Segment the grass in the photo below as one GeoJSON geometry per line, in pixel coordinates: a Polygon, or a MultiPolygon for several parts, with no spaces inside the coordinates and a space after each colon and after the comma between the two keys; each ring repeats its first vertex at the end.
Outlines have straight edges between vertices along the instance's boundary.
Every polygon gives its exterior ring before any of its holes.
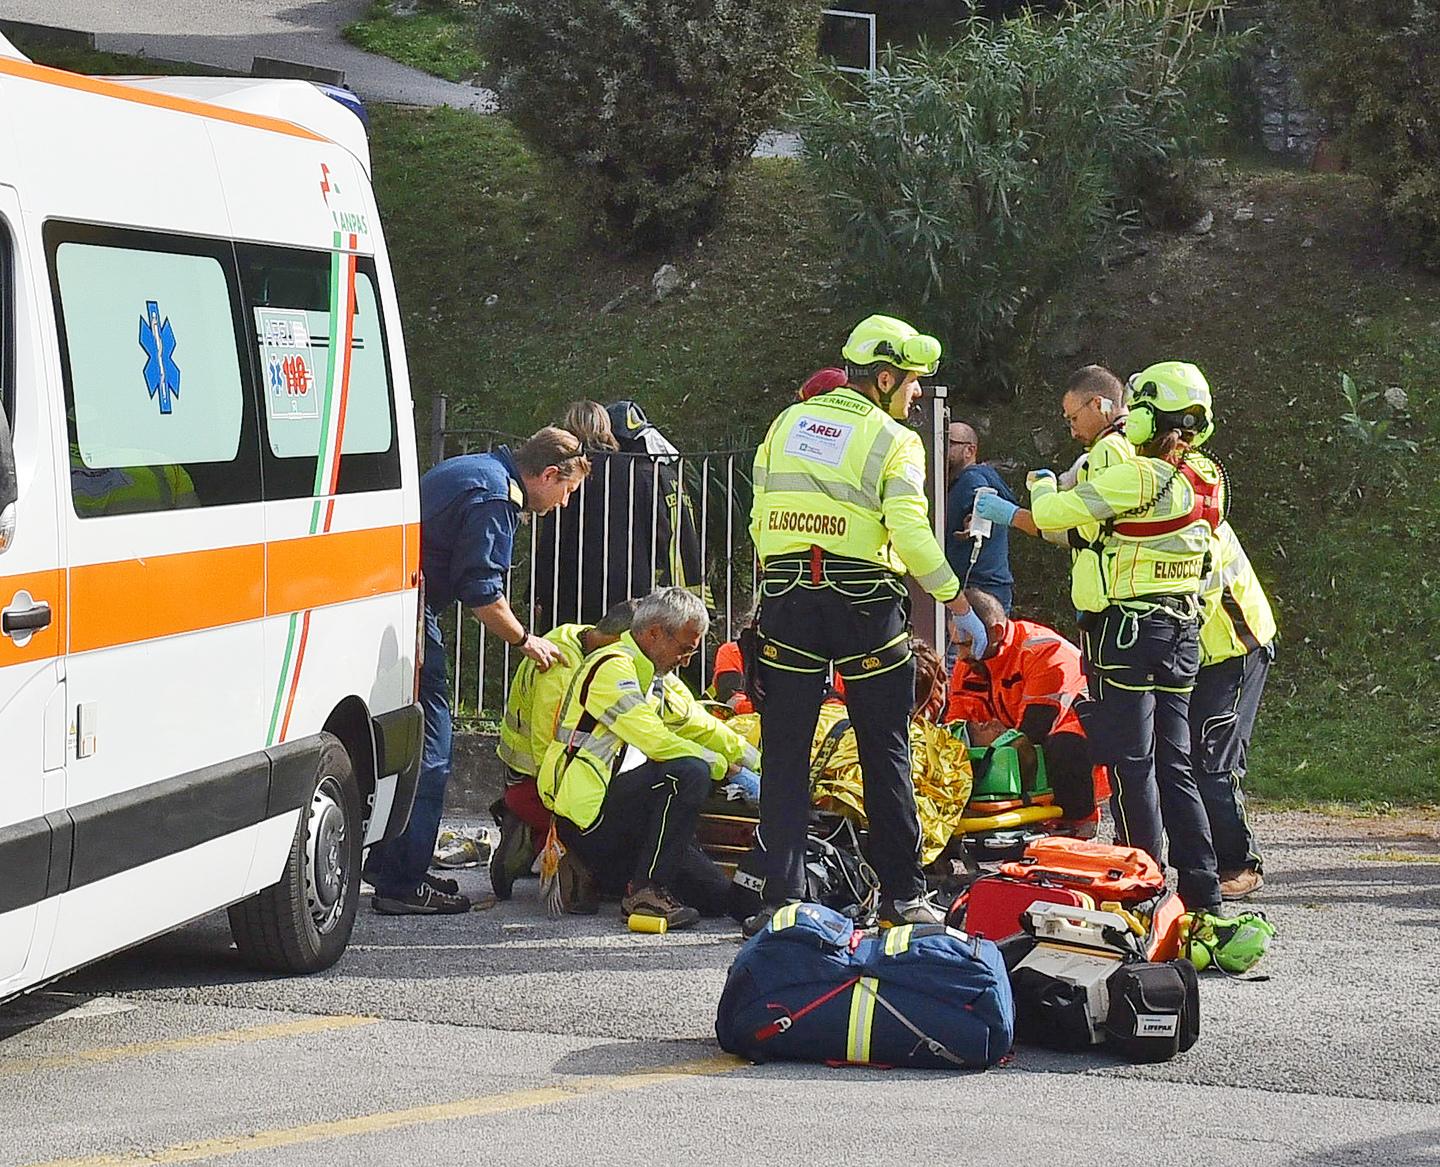
{"type": "Polygon", "coordinates": [[[375,0],[366,16],[342,30],[346,39],[366,51],[390,57],[422,71],[456,82],[475,78],[485,64],[480,54],[470,13],[475,4],[456,1],[443,6],[423,9],[409,16],[394,16],[384,0],[375,0]]]}
{"type": "Polygon", "coordinates": [[[225,71],[207,66],[78,48],[31,45],[22,37],[11,38],[17,48],[40,64],[91,76],[154,75],[197,75],[218,76],[227,75],[225,71]]]}
{"type": "MultiPolygon", "coordinates": [[[[1095,359],[1127,371],[1171,355],[1201,363],[1217,388],[1223,426],[1213,445],[1229,466],[1237,497],[1235,522],[1279,610],[1283,638],[1252,753],[1250,785],[1257,795],[1287,802],[1434,803],[1440,766],[1440,641],[1440,570],[1428,557],[1440,540],[1439,330],[1431,312],[1437,282],[1402,268],[1375,226],[1373,195],[1361,179],[1308,174],[1246,158],[1226,164],[1209,194],[1219,224],[1210,237],[1151,235],[1147,255],[1097,278],[1056,316],[1079,315],[1079,352],[1036,359],[1028,391],[1012,404],[959,403],[983,428],[988,453],[1024,465],[1068,463],[1071,456],[1054,400],[1068,368],[1095,359]],[[1403,384],[1412,401],[1400,431],[1422,443],[1420,451],[1354,492],[1357,451],[1341,434],[1340,371],[1377,386],[1403,384]],[[1252,222],[1234,221],[1241,205],[1255,208],[1252,222]]],[[[853,318],[886,302],[851,291],[840,279],[816,198],[797,166],[784,162],[757,163],[740,176],[725,221],[701,246],[671,257],[687,276],[687,291],[656,305],[646,293],[655,261],[617,259],[592,249],[583,231],[584,209],[562,179],[533,157],[503,121],[445,112],[384,111],[377,119],[377,188],[390,231],[419,399],[446,392],[465,423],[521,432],[552,416],[574,396],[637,396],[682,448],[711,448],[756,435],[807,372],[831,358],[853,318]],[[616,312],[600,310],[626,288],[635,289],[616,312]]],[[[1063,564],[1048,548],[1020,540],[1015,555],[1021,608],[1065,627],[1063,564]]]]}
{"type": "MultiPolygon", "coordinates": [[[[986,455],[1012,463],[1016,482],[1027,465],[1067,465],[1073,456],[1057,407],[1058,386],[1075,365],[1096,360],[1126,372],[1171,356],[1199,362],[1216,389],[1220,428],[1212,444],[1228,465],[1236,496],[1234,521],[1278,610],[1283,635],[1252,751],[1249,787],[1256,796],[1292,807],[1335,801],[1371,807],[1440,802],[1440,562],[1440,328],[1437,280],[1403,267],[1378,228],[1373,191],[1359,178],[1304,173],[1243,154],[1218,164],[1209,197],[1217,226],[1209,236],[1150,234],[1144,255],[1093,275],[1073,298],[1057,305],[1020,398],[1003,404],[958,400],[956,410],[981,428],[986,455]],[[1341,423],[1340,372],[1371,386],[1403,385],[1411,402],[1397,429],[1421,448],[1389,467],[1365,469],[1341,423]]],[[[817,194],[796,164],[757,162],[739,174],[724,220],[701,244],[646,261],[607,254],[588,242],[583,196],[497,117],[376,107],[371,110],[376,189],[394,264],[421,432],[436,394],[450,396],[452,424],[528,433],[574,397],[637,397],[677,444],[688,450],[722,448],[755,439],[809,371],[832,360],[854,318],[889,307],[884,289],[856,290],[842,281],[817,194]],[[648,281],[663,258],[682,269],[683,289],[656,304],[648,281]]],[[[1013,555],[1021,611],[1068,628],[1062,557],[1017,537],[1013,555]]],[[[135,71],[132,61],[102,71],[135,71]]]]}

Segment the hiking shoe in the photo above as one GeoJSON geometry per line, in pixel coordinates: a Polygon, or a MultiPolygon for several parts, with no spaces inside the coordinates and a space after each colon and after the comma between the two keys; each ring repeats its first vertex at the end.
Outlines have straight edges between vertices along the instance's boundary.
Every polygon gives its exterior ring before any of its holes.
{"type": "Polygon", "coordinates": [[[886,900],[879,913],[878,923],[881,928],[893,927],[905,924],[935,924],[944,925],[946,921],[945,913],[927,894],[908,900],[886,900]]]}
{"type": "Polygon", "coordinates": [[[399,896],[384,896],[377,893],[371,900],[372,909],[379,914],[395,915],[418,914],[423,915],[468,913],[473,905],[467,896],[439,891],[427,883],[423,882],[410,892],[399,896]]]}
{"type": "Polygon", "coordinates": [[[458,881],[448,878],[435,876],[428,873],[422,876],[422,882],[437,892],[447,895],[454,896],[459,894],[459,886],[458,881]]]}
{"type": "Polygon", "coordinates": [[[1252,868],[1243,868],[1238,871],[1220,875],[1220,892],[1223,900],[1238,900],[1246,898],[1263,888],[1263,877],[1260,871],[1252,868]]]}
{"type": "Polygon", "coordinates": [[[499,816],[500,840],[490,856],[489,873],[493,891],[497,898],[507,901],[511,896],[514,882],[529,871],[535,858],[531,829],[513,812],[504,809],[499,816]]]}
{"type": "Polygon", "coordinates": [[[588,868],[572,849],[567,849],[560,859],[556,874],[561,910],[567,914],[594,915],[599,911],[599,891],[597,883],[588,868]]]}
{"type": "Polygon", "coordinates": [[[700,915],[697,910],[681,903],[666,889],[652,882],[638,886],[631,884],[621,902],[621,913],[627,916],[637,914],[665,918],[669,930],[685,928],[693,925],[699,921],[700,915]]]}

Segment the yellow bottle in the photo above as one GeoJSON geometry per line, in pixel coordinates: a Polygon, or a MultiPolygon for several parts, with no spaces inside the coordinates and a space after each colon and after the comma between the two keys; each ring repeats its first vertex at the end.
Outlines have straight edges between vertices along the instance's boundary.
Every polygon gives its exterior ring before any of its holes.
{"type": "Polygon", "coordinates": [[[668,920],[664,917],[632,912],[628,917],[628,927],[633,932],[663,934],[668,931],[668,920]]]}

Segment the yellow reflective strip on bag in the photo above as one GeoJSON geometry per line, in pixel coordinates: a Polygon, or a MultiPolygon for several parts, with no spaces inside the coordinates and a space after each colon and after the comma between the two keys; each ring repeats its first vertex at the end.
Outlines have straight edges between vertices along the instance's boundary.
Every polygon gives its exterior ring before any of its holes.
{"type": "Polygon", "coordinates": [[[863,976],[853,989],[847,1038],[847,1060],[856,1063],[868,1063],[875,1006],[878,992],[878,980],[863,976]]]}
{"type": "Polygon", "coordinates": [[[914,925],[906,925],[899,927],[894,927],[888,930],[885,937],[884,952],[886,956],[894,956],[907,950],[909,946],[914,925]]]}
{"type": "Polygon", "coordinates": [[[770,926],[772,931],[777,931],[796,924],[800,903],[796,902],[782,907],[773,914],[770,926]]]}

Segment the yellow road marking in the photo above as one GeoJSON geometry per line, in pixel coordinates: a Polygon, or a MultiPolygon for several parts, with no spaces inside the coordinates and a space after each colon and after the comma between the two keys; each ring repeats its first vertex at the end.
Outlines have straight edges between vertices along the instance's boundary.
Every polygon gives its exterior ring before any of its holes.
{"type": "Polygon", "coordinates": [[[374,1024],[378,1018],[346,1015],[307,1018],[289,1022],[277,1023],[161,1041],[144,1042],[85,1050],[60,1055],[0,1061],[0,1076],[150,1056],[156,1054],[247,1043],[374,1024]]]}
{"type": "Polygon", "coordinates": [[[157,1151],[83,1157],[36,1163],[28,1167],[144,1167],[155,1164],[186,1163],[270,1149],[396,1130],[416,1126],[527,1109],[594,1096],[643,1088],[694,1076],[714,1075],[746,1067],[749,1063],[733,1057],[719,1055],[654,1070],[579,1077],[558,1085],[462,1099],[458,1101],[285,1128],[174,1145],[157,1151]]]}

